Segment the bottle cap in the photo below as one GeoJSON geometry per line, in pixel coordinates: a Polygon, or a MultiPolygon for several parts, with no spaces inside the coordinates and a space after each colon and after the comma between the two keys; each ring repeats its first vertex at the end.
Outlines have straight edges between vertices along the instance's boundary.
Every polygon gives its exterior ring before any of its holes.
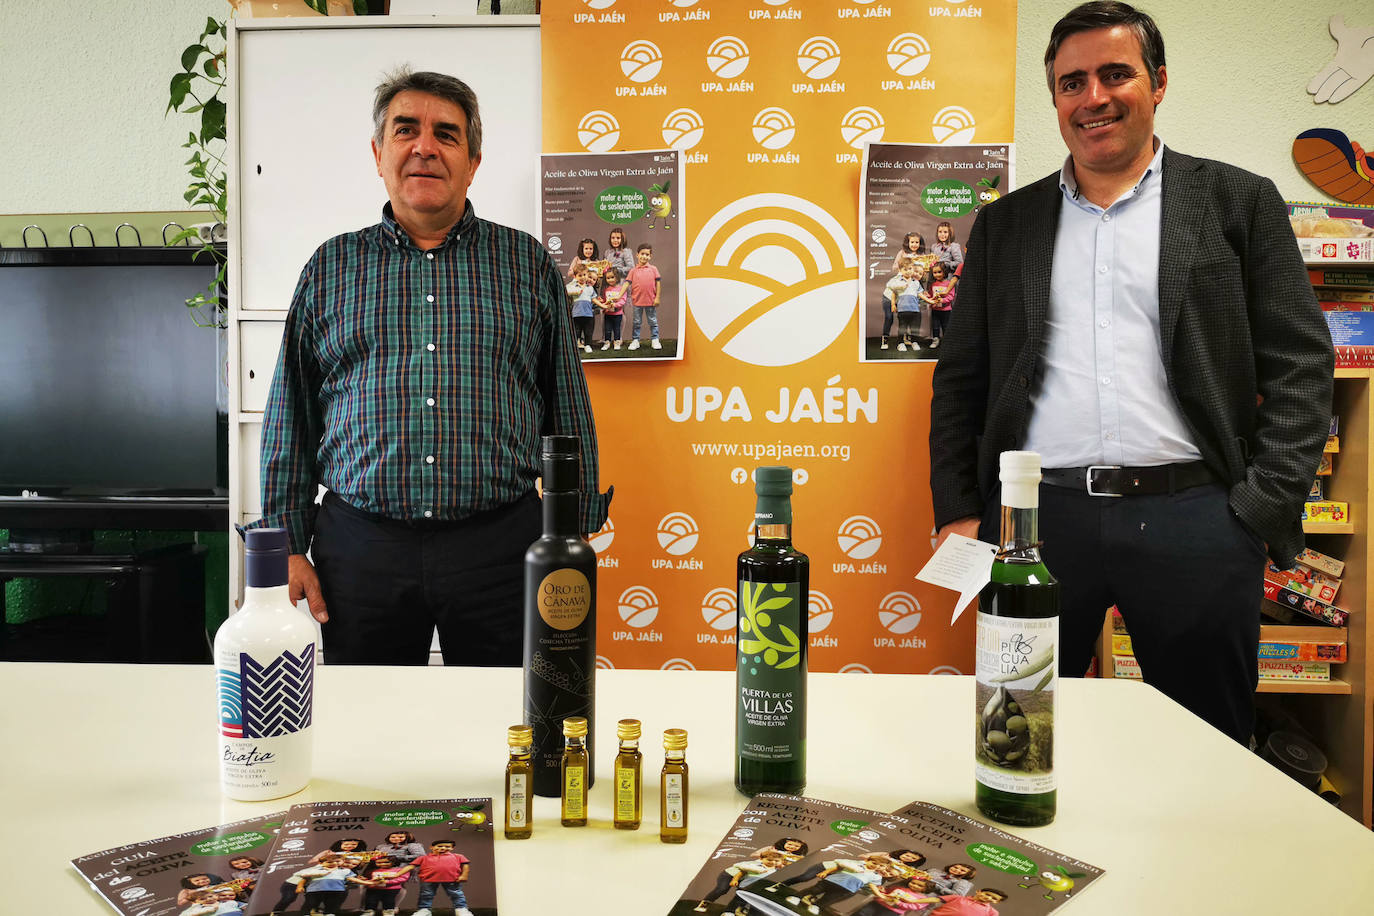
{"type": "Polygon", "coordinates": [[[619,740],[639,740],[641,736],[641,722],[637,719],[622,719],[618,721],[617,730],[617,736],[619,740]]]}
{"type": "Polygon", "coordinates": [[[542,438],[542,486],[544,490],[567,492],[578,490],[580,486],[580,441],[578,437],[562,435],[550,435],[542,438]]]}
{"type": "Polygon", "coordinates": [[[586,737],[588,728],[587,719],[583,717],[570,717],[563,720],[563,733],[565,737],[586,737]]]}
{"type": "Polygon", "coordinates": [[[1041,457],[1038,452],[1030,451],[1003,451],[1000,456],[1000,478],[1003,483],[1012,480],[1032,480],[1038,484],[1041,478],[1041,457]]]}
{"type": "Polygon", "coordinates": [[[663,734],[663,746],[665,750],[682,750],[686,748],[688,735],[686,730],[674,728],[665,730],[663,734]]]}
{"type": "Polygon", "coordinates": [[[285,528],[255,528],[244,531],[245,551],[245,586],[257,588],[271,588],[288,585],[288,568],[289,540],[285,528]]]}
{"type": "Polygon", "coordinates": [[[515,725],[509,727],[507,737],[508,745],[512,747],[528,747],[532,745],[532,727],[528,725],[515,725]]]}
{"type": "Polygon", "coordinates": [[[792,480],[792,469],[784,466],[758,467],[755,471],[755,491],[757,496],[789,496],[793,493],[792,480]]]}

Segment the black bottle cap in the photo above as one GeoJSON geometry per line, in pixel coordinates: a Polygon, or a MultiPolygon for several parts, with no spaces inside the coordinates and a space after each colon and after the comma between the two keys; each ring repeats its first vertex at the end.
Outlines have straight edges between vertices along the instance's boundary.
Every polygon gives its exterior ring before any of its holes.
{"type": "Polygon", "coordinates": [[[259,588],[279,587],[288,584],[288,567],[289,541],[286,530],[282,528],[259,528],[245,530],[245,586],[259,588]]]}
{"type": "Polygon", "coordinates": [[[544,436],[542,441],[543,489],[553,491],[577,491],[580,487],[580,441],[578,437],[563,435],[544,436]]]}

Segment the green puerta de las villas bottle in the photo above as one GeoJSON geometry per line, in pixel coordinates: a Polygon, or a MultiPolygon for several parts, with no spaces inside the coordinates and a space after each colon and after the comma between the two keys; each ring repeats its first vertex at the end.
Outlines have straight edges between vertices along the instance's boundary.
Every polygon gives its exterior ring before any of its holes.
{"type": "Polygon", "coordinates": [[[1055,817],[1057,785],[1053,765],[1054,727],[1060,592],[1058,581],[1050,574],[1040,556],[1038,530],[1039,454],[1034,452],[1004,452],[1001,456],[1002,509],[999,551],[991,569],[991,580],[980,595],[976,632],[976,680],[975,799],[978,809],[990,819],[1010,825],[1033,826],[1051,823],[1055,817]]]}
{"type": "Polygon", "coordinates": [[[805,785],[806,692],[809,582],[809,559],[792,546],[792,470],[786,467],[759,467],[755,473],[755,544],[737,558],[737,665],[735,785],[748,796],[761,792],[800,793],[805,785]]]}

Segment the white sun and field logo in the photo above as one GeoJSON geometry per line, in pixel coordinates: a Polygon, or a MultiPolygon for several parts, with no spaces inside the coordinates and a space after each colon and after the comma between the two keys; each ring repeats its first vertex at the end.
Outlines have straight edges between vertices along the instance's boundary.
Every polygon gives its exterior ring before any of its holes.
{"type": "Polygon", "coordinates": [[[662,53],[659,47],[651,41],[641,39],[632,41],[623,48],[620,55],[620,66],[623,74],[633,82],[641,83],[650,81],[656,77],[661,70],[663,62],[662,53]]]}
{"type": "Polygon", "coordinates": [[[709,70],[718,78],[724,80],[734,79],[742,75],[748,68],[750,61],[750,52],[746,43],[738,37],[727,35],[715,39],[709,46],[706,53],[706,63],[709,70]]]}
{"type": "Polygon", "coordinates": [[[838,669],[838,673],[849,673],[872,674],[872,669],[860,663],[850,663],[838,669]]]}
{"type": "Polygon", "coordinates": [[[688,660],[681,658],[673,658],[668,660],[661,665],[660,670],[670,671],[673,670],[694,671],[698,669],[688,660]]]}
{"type": "Polygon", "coordinates": [[[882,530],[876,521],[864,515],[856,515],[844,520],[839,527],[837,534],[837,543],[843,553],[851,559],[862,560],[872,557],[882,545],[882,530]]]}
{"type": "Polygon", "coordinates": [[[751,132],[756,142],[765,149],[774,150],[782,149],[789,145],[796,136],[796,121],[786,109],[774,106],[760,110],[755,116],[751,125],[751,132]]]}
{"type": "Polygon", "coordinates": [[[733,631],[737,624],[737,598],[735,590],[721,587],[710,590],[702,599],[701,610],[704,621],[713,631],[733,631]]]}
{"type": "Polygon", "coordinates": [[[665,117],[661,128],[663,140],[670,148],[685,151],[691,149],[700,143],[704,135],[705,125],[700,115],[691,108],[680,108],[671,112],[665,117]]]}
{"type": "Polygon", "coordinates": [[[961,675],[964,673],[955,666],[947,665],[941,665],[933,668],[927,673],[933,675],[961,675]]]}
{"type": "Polygon", "coordinates": [[[811,589],[808,596],[808,633],[813,634],[820,633],[826,630],[834,620],[835,610],[833,601],[824,593],[818,590],[811,589]]]}
{"type": "Polygon", "coordinates": [[[923,36],[913,32],[904,32],[893,38],[886,49],[886,61],[890,69],[897,75],[907,77],[918,75],[926,69],[931,59],[931,46],[923,36]]]}
{"type": "Polygon", "coordinates": [[[699,541],[699,528],[694,519],[686,513],[674,512],[663,517],[658,523],[656,534],[659,545],[670,555],[681,556],[690,553],[699,541]]]}
{"type": "Polygon", "coordinates": [[[705,222],[693,242],[687,264],[687,287],[690,312],[705,335],[731,357],[758,366],[788,366],[818,355],[846,331],[858,298],[857,255],[851,235],[828,211],[801,197],[779,193],[762,193],[743,197],[722,207],[705,222]]]}
{"type": "Polygon", "coordinates": [[[973,142],[976,130],[976,121],[971,112],[961,106],[949,106],[938,111],[932,120],[932,134],[937,144],[952,145],[961,145],[973,142]]]}
{"type": "Polygon", "coordinates": [[[614,670],[615,666],[607,657],[598,654],[595,658],[595,668],[603,670],[614,670]]]}
{"type": "Polygon", "coordinates": [[[811,79],[825,79],[833,75],[841,62],[841,52],[837,43],[831,38],[824,36],[814,36],[804,41],[797,51],[797,64],[803,75],[811,79]]]}
{"type": "Polygon", "coordinates": [[[651,625],[659,613],[659,601],[654,592],[644,586],[632,586],[621,593],[616,609],[620,618],[629,627],[642,628],[651,625]]]}
{"type": "Polygon", "coordinates": [[[922,616],[919,601],[910,593],[899,591],[887,594],[880,602],[878,616],[880,624],[889,632],[895,635],[903,635],[909,633],[919,625],[922,616]]]}
{"type": "Polygon", "coordinates": [[[614,115],[604,110],[595,110],[585,114],[578,123],[577,132],[578,141],[587,152],[609,152],[620,142],[621,126],[614,115]]]}
{"type": "Polygon", "coordinates": [[[588,538],[588,543],[597,554],[605,553],[611,546],[615,537],[615,528],[609,516],[606,521],[599,530],[588,538]]]}
{"type": "Polygon", "coordinates": [[[608,9],[615,5],[616,0],[581,0],[589,9],[598,11],[608,9]]]}
{"type": "Polygon", "coordinates": [[[699,0],[669,0],[669,4],[675,8],[684,9],[690,8],[696,6],[699,0]]]}
{"type": "Polygon", "coordinates": [[[862,149],[865,142],[880,142],[885,130],[885,122],[881,114],[876,109],[866,106],[859,106],[846,113],[841,122],[840,129],[841,136],[845,143],[855,149],[862,149]]]}

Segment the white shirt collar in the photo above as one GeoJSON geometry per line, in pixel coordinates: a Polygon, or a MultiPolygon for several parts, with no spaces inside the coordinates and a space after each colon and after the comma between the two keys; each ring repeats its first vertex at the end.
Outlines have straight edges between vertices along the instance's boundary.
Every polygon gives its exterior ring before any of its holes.
{"type": "MultiPolygon", "coordinates": [[[[1073,159],[1071,153],[1066,158],[1061,168],[1059,185],[1061,190],[1068,199],[1075,201],[1079,199],[1080,191],[1073,167],[1073,159]]],[[[1153,137],[1154,154],[1145,171],[1132,189],[1124,197],[1138,193],[1139,189],[1151,176],[1160,172],[1162,168],[1162,157],[1164,145],[1158,136],[1153,137]]]]}

